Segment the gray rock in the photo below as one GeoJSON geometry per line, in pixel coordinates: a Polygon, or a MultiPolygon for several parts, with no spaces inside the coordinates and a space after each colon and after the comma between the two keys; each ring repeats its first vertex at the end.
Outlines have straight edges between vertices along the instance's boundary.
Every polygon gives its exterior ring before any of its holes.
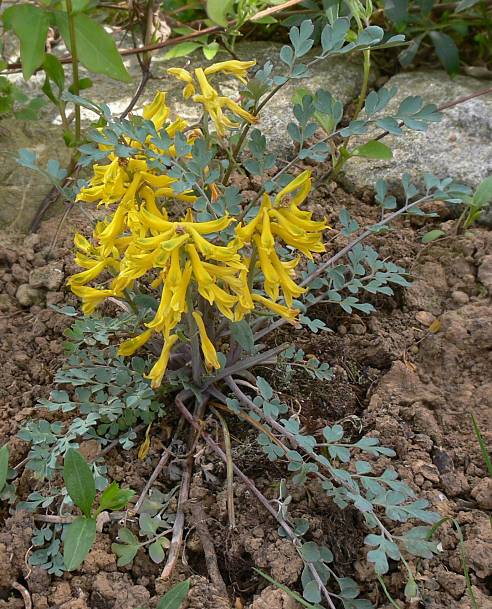
{"type": "MultiPolygon", "coordinates": [[[[377,178],[386,179],[398,194],[399,179],[405,172],[417,178],[428,171],[441,178],[448,177],[475,187],[486,177],[492,174],[492,94],[474,99],[444,111],[442,121],[432,125],[424,132],[406,131],[403,136],[386,136],[383,141],[393,149],[394,157],[388,161],[376,161],[359,157],[350,159],[345,168],[344,183],[353,190],[360,191],[373,186],[377,178]]],[[[402,99],[411,95],[420,95],[425,101],[439,105],[473,93],[485,87],[483,82],[470,77],[459,76],[452,80],[443,71],[417,71],[398,74],[389,80],[385,87],[398,86],[398,92],[386,110],[390,112],[397,108],[402,99]]],[[[487,221],[487,213],[483,213],[483,220],[487,221]]],[[[358,142],[354,137],[352,144],[358,142]]]]}
{"type": "Polygon", "coordinates": [[[38,288],[34,288],[28,284],[21,284],[17,289],[15,296],[20,305],[27,307],[36,304],[42,304],[44,295],[43,290],[38,288]]]}
{"type": "Polygon", "coordinates": [[[62,136],[62,130],[59,126],[51,124],[51,118],[48,114],[46,120],[34,121],[19,121],[7,119],[2,120],[2,128],[0,132],[0,227],[7,227],[12,230],[18,230],[22,232],[27,230],[39,205],[52,186],[49,181],[33,171],[22,167],[17,164],[16,159],[21,148],[27,148],[32,149],[37,153],[40,165],[45,166],[47,161],[52,158],[59,160],[62,165],[68,163],[70,152],[64,146],[62,136]]]}
{"type": "Polygon", "coordinates": [[[57,265],[50,264],[45,266],[33,269],[29,276],[29,285],[34,288],[45,288],[51,291],[57,291],[61,285],[63,280],[63,273],[61,269],[57,268],[57,265]]]}

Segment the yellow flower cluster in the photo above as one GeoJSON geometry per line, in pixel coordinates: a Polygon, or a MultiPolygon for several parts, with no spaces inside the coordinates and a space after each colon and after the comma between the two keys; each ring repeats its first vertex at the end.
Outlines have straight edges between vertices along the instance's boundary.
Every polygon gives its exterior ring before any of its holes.
{"type": "Polygon", "coordinates": [[[245,61],[231,60],[214,64],[206,68],[196,68],[193,75],[188,71],[182,68],[169,68],[167,72],[185,83],[182,96],[186,99],[191,97],[193,101],[202,104],[205,112],[207,112],[214,124],[218,135],[222,136],[226,134],[227,129],[239,127],[239,124],[233,121],[224,114],[224,110],[228,110],[238,117],[243,119],[252,124],[257,122],[257,118],[228,97],[220,95],[218,91],[211,85],[207,77],[214,74],[221,73],[229,74],[245,84],[248,70],[255,65],[255,61],[245,61]],[[200,93],[196,93],[197,85],[200,93]]]}
{"type": "MultiPolygon", "coordinates": [[[[154,388],[161,384],[174,346],[179,339],[178,325],[189,311],[195,324],[206,366],[210,370],[220,368],[215,347],[209,337],[202,313],[215,308],[230,321],[240,321],[257,306],[264,307],[294,323],[298,312],[292,305],[293,300],[305,291],[293,279],[300,257],[286,262],[280,259],[275,244],[280,242],[311,259],[314,252],[323,252],[322,231],[327,228],[325,223],[312,221],[310,212],[299,209],[311,189],[310,172],[304,171],[272,199],[265,194],[255,217],[245,225],[227,215],[216,220],[201,222],[195,220],[190,207],[180,219],[169,218],[165,201],[172,198],[191,204],[195,199],[193,192],[176,193],[173,189],[174,179],[150,169],[144,153],[122,160],[111,152],[108,165],[94,165],[94,174],[89,186],[79,191],[78,200],[116,206],[111,218],[96,225],[91,242],[78,233],[75,237],[76,261],[84,270],[72,276],[68,282],[73,292],[83,300],[83,312],[90,313],[108,297],[124,298],[126,291],[145,276],[148,287],[161,290],[160,301],[154,317],[141,334],[122,343],[118,352],[125,356],[131,355],[154,335],[161,335],[163,342],[161,354],[148,375],[154,388]],[[216,235],[227,229],[231,231],[234,224],[234,236],[224,245],[215,244],[216,235]],[[102,273],[106,273],[98,288],[87,285],[100,277],[102,273]],[[261,285],[266,297],[256,291],[261,285]],[[277,302],[282,297],[286,305],[277,302]]],[[[153,121],[157,129],[165,129],[169,134],[184,130],[188,125],[181,119],[168,124],[169,109],[165,104],[165,94],[158,94],[152,103],[144,109],[144,117],[153,121]]],[[[252,62],[223,62],[241,79],[252,62]],[[241,72],[237,64],[249,64],[241,72]]],[[[214,64],[211,74],[225,64],[214,64]]],[[[193,139],[201,135],[195,132],[186,136],[193,139]]]]}

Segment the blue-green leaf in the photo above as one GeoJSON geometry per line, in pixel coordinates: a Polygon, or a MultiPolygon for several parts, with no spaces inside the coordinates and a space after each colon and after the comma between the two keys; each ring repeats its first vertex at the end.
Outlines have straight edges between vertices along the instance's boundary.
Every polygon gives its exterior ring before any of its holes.
{"type": "Polygon", "coordinates": [[[453,39],[448,35],[439,31],[431,31],[429,35],[432,41],[439,59],[446,70],[450,74],[455,74],[459,72],[459,51],[453,39]]]}

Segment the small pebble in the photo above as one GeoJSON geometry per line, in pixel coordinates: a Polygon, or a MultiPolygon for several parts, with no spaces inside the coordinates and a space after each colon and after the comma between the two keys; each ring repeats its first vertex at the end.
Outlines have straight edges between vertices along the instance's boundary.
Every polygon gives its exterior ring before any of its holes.
{"type": "Polygon", "coordinates": [[[416,320],[423,325],[427,327],[428,327],[432,324],[435,319],[435,318],[430,312],[424,311],[418,311],[415,316],[416,320]]]}
{"type": "Polygon", "coordinates": [[[346,335],[348,331],[346,327],[342,324],[338,326],[337,332],[340,336],[344,336],[346,335]]]}
{"type": "Polygon", "coordinates": [[[350,333],[356,335],[364,335],[366,332],[366,328],[364,324],[351,324],[350,329],[350,333]]]}
{"type": "Polygon", "coordinates": [[[459,305],[464,305],[468,304],[469,300],[470,300],[468,295],[464,292],[456,290],[452,292],[451,296],[454,302],[459,305]]]}

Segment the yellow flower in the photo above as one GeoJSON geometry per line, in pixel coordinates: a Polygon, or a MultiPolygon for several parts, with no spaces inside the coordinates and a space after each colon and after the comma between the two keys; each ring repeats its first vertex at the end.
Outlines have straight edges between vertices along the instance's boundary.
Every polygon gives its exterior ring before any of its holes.
{"type": "Polygon", "coordinates": [[[95,264],[90,268],[86,270],[73,275],[67,280],[67,285],[72,286],[82,286],[93,280],[97,278],[106,267],[108,263],[106,260],[102,260],[102,261],[95,264]]]}
{"type": "Polygon", "coordinates": [[[256,65],[256,60],[250,61],[228,60],[230,61],[219,62],[211,65],[204,70],[205,75],[209,75],[221,72],[223,73],[232,75],[242,82],[246,84],[247,70],[256,65]]]}
{"type": "Polygon", "coordinates": [[[207,334],[201,313],[197,312],[193,312],[192,314],[198,327],[202,350],[207,368],[212,369],[210,368],[220,369],[221,366],[218,360],[216,351],[207,334]]]}
{"type": "Polygon", "coordinates": [[[296,324],[296,320],[299,310],[286,307],[277,303],[275,303],[260,295],[253,292],[252,297],[253,301],[257,302],[263,305],[270,310],[276,314],[284,318],[291,323],[296,324]]]}
{"type": "Polygon", "coordinates": [[[71,288],[72,292],[77,296],[82,299],[83,303],[82,310],[84,314],[91,314],[97,307],[100,304],[107,298],[113,295],[113,290],[109,289],[98,289],[86,286],[72,285],[71,288]]]}
{"type": "Polygon", "coordinates": [[[190,72],[182,68],[168,68],[167,73],[172,75],[182,81],[186,83],[186,85],[183,90],[183,96],[185,100],[192,96],[195,92],[195,88],[193,82],[193,78],[190,72]]]}
{"type": "Polygon", "coordinates": [[[166,92],[157,92],[152,102],[143,107],[143,118],[152,121],[157,130],[160,130],[163,126],[169,115],[170,111],[169,107],[165,104],[166,92]]]}
{"type": "Polygon", "coordinates": [[[151,380],[151,388],[158,388],[161,384],[169,362],[170,354],[172,348],[178,339],[178,335],[172,335],[164,338],[164,344],[160,356],[147,376],[145,377],[151,380]]]}
{"type": "Polygon", "coordinates": [[[152,334],[152,330],[149,329],[135,337],[127,340],[120,344],[118,351],[118,355],[125,356],[131,355],[141,347],[148,341],[152,334]]]}
{"type": "Polygon", "coordinates": [[[230,74],[242,82],[246,82],[247,70],[255,65],[256,61],[245,61],[232,60],[213,64],[205,68],[196,68],[193,75],[188,71],[182,68],[171,68],[166,71],[186,84],[183,91],[183,95],[185,99],[192,97],[193,101],[202,104],[215,126],[218,135],[223,137],[228,129],[237,128],[241,125],[232,120],[224,114],[224,109],[231,111],[234,115],[253,124],[257,122],[257,118],[231,99],[221,95],[208,81],[207,76],[219,73],[230,74]],[[198,95],[195,91],[195,78],[200,90],[198,95]]]}
{"type": "Polygon", "coordinates": [[[279,205],[286,195],[298,190],[297,194],[290,200],[291,204],[297,206],[303,202],[307,197],[311,188],[311,171],[305,170],[278,193],[275,198],[275,205],[279,205]]]}

